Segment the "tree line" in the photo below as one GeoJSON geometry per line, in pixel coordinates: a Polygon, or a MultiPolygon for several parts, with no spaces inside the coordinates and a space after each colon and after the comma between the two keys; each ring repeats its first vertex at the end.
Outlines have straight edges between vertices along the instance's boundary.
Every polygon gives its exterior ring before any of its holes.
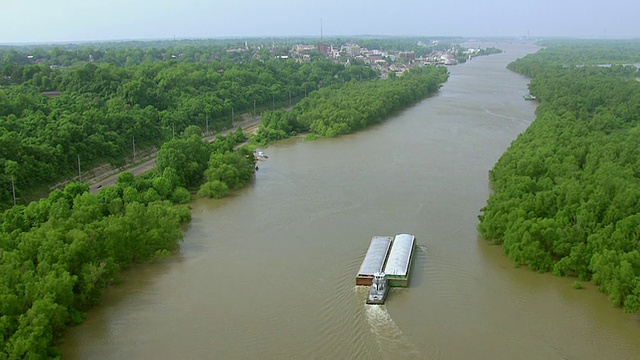
{"type": "Polygon", "coordinates": [[[69,67],[83,65],[89,62],[97,64],[106,63],[122,67],[138,65],[144,62],[167,61],[207,63],[213,61],[230,61],[234,62],[249,61],[253,58],[267,60],[274,55],[286,55],[291,46],[291,42],[299,39],[289,39],[289,43],[283,39],[252,38],[248,39],[195,39],[131,41],[105,42],[85,44],[43,44],[12,46],[6,45],[0,45],[0,74],[11,76],[16,68],[22,65],[28,65],[36,63],[54,67],[69,67]]]}
{"type": "Polygon", "coordinates": [[[638,147],[640,139],[640,83],[636,78],[640,75],[636,67],[615,63],[620,60],[634,61],[640,53],[640,42],[579,43],[554,45],[509,64],[509,68],[532,78],[529,88],[539,101],[535,120],[528,129],[515,140],[489,173],[493,192],[481,212],[478,229],[483,237],[503,246],[506,255],[519,265],[525,265],[536,271],[562,276],[574,276],[583,281],[592,281],[616,305],[631,313],[640,312],[640,153],[638,147]],[[576,59],[583,60],[596,53],[594,61],[615,64],[610,66],[575,65],[576,59]]]}
{"type": "Polygon", "coordinates": [[[354,81],[335,85],[318,90],[295,105],[291,111],[272,111],[265,114],[254,141],[264,144],[304,132],[310,132],[317,136],[328,137],[333,137],[353,132],[379,122],[391,113],[404,108],[437,91],[448,78],[448,73],[445,67],[425,66],[412,68],[400,76],[382,80],[376,80],[363,83],[354,81]]]}

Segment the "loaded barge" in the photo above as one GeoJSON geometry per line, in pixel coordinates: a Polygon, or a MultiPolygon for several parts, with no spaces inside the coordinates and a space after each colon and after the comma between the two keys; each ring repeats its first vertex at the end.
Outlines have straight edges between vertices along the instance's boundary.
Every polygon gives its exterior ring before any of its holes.
{"type": "Polygon", "coordinates": [[[381,272],[388,254],[393,238],[386,236],[373,236],[368,250],[356,278],[356,285],[363,285],[370,286],[375,273],[381,272]]]}
{"type": "Polygon", "coordinates": [[[356,278],[356,285],[361,285],[370,286],[370,289],[366,304],[383,304],[386,298],[389,287],[407,287],[409,283],[410,270],[415,246],[415,236],[410,234],[399,234],[394,237],[382,236],[374,236],[356,278]]]}
{"type": "Polygon", "coordinates": [[[383,272],[387,275],[391,287],[408,287],[409,282],[410,268],[412,262],[415,243],[415,236],[408,234],[400,234],[395,236],[391,250],[389,254],[383,272]]]}

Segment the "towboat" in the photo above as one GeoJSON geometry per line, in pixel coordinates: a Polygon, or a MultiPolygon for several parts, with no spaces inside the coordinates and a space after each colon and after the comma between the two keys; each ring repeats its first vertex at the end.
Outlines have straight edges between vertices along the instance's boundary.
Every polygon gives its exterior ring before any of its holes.
{"type": "Polygon", "coordinates": [[[385,302],[388,292],[389,287],[388,284],[388,280],[384,272],[376,272],[373,277],[366,303],[367,304],[381,305],[385,302]]]}

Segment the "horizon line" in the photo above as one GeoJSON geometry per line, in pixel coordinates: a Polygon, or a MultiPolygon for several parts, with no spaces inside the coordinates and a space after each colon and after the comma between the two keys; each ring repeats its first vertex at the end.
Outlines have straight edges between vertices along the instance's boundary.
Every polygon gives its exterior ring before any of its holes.
{"type": "MultiPolygon", "coordinates": [[[[70,45],[104,43],[143,42],[165,41],[210,40],[260,39],[296,39],[300,38],[311,39],[318,39],[317,35],[262,35],[246,36],[234,35],[233,36],[205,37],[196,36],[192,37],[171,37],[115,39],[93,40],[62,40],[38,41],[0,42],[0,46],[61,45],[70,45]]],[[[324,35],[321,39],[333,39],[345,37],[364,38],[362,37],[375,38],[420,38],[443,39],[454,39],[452,38],[471,40],[498,39],[527,39],[531,40],[552,39],[598,40],[640,40],[640,37],[627,37],[623,36],[617,37],[575,36],[552,35],[546,36],[508,35],[436,35],[394,35],[372,34],[344,34],[340,35],[324,35]]]]}

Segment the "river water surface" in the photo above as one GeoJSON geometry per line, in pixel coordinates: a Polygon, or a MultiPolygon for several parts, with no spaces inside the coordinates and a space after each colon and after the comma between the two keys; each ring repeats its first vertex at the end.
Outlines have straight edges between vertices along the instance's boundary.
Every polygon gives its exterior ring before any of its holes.
{"type": "Polygon", "coordinates": [[[572,278],[559,278],[514,267],[497,246],[492,246],[477,237],[477,216],[489,195],[488,172],[515,137],[533,121],[536,103],[523,100],[528,80],[505,69],[507,63],[538,49],[528,44],[483,44],[503,48],[507,53],[476,58],[466,64],[448,68],[452,74],[439,93],[367,130],[335,139],[312,141],[290,139],[265,149],[270,159],[260,163],[255,182],[233,196],[222,200],[197,200],[179,253],[162,262],[134,267],[125,273],[123,283],[107,291],[102,304],[89,312],[86,322],[69,331],[61,348],[67,359],[476,359],[640,359],[640,319],[615,308],[590,283],[582,291],[572,290],[572,278]],[[366,287],[355,287],[355,276],[373,235],[392,235],[403,232],[416,234],[418,245],[409,288],[392,290],[385,306],[365,306],[366,287]]]}

